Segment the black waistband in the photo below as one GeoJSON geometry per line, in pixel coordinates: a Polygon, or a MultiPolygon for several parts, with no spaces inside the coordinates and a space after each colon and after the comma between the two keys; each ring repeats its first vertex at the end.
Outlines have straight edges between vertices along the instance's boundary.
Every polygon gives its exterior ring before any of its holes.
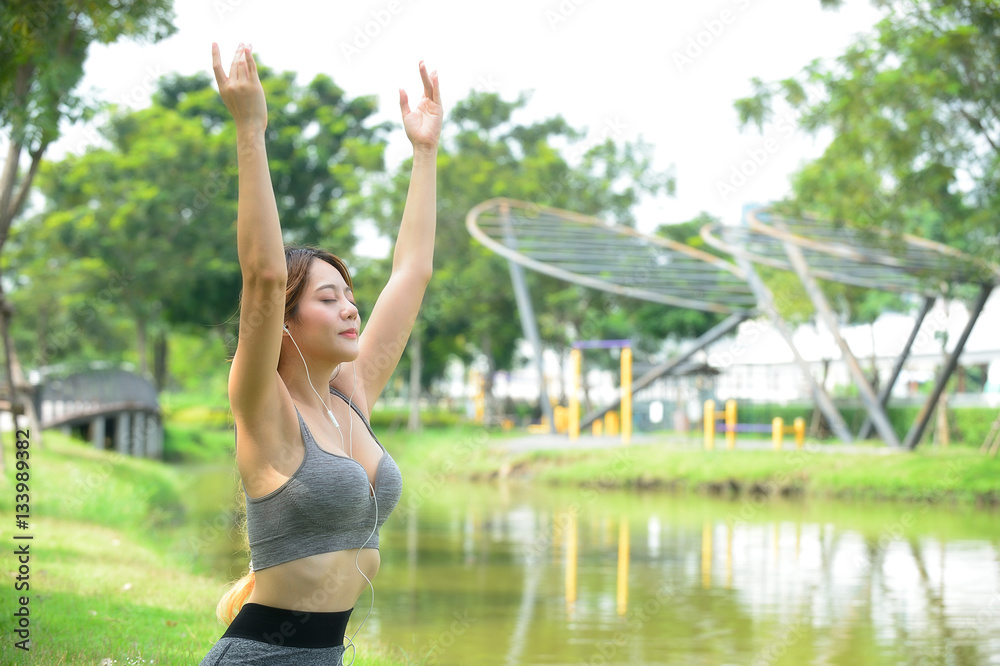
{"type": "Polygon", "coordinates": [[[353,609],[336,612],[312,612],[277,608],[255,603],[245,603],[222,637],[237,637],[281,646],[314,648],[342,646],[349,618],[353,609]]]}

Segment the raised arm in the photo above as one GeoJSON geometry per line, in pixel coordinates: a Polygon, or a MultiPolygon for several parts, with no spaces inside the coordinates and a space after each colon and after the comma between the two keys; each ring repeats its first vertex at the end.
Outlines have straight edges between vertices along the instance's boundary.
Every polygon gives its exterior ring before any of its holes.
{"type": "Polygon", "coordinates": [[[414,149],[410,183],[394,249],[391,275],[374,306],[368,323],[359,341],[359,356],[356,362],[359,393],[363,394],[369,412],[386,385],[401,356],[415,321],[427,285],[431,277],[436,223],[436,160],[443,113],[437,72],[429,73],[422,61],[419,68],[423,86],[423,96],[414,110],[410,110],[406,93],[401,88],[399,100],[405,132],[414,149]]]}
{"type": "Polygon", "coordinates": [[[229,393],[232,410],[242,426],[253,428],[260,424],[273,423],[280,405],[279,394],[280,380],[277,370],[283,320],[286,271],[282,236],[268,166],[264,137],[267,121],[267,113],[264,93],[250,47],[241,44],[236,53],[228,77],[223,70],[218,46],[213,44],[213,65],[221,96],[236,122],[239,187],[237,227],[237,248],[243,283],[240,313],[239,341],[230,372],[229,393]]]}

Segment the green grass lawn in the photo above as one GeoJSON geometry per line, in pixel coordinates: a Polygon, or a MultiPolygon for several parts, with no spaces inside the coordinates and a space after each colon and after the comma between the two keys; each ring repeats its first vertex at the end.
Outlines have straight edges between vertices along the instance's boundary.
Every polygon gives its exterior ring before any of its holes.
{"type": "Polygon", "coordinates": [[[675,450],[656,443],[596,450],[560,451],[541,451],[474,461],[475,476],[490,478],[506,471],[510,476],[531,478],[542,482],[585,486],[683,489],[721,493],[799,493],[857,499],[881,499],[995,504],[1000,501],[1000,459],[988,457],[971,448],[955,446],[945,450],[887,453],[881,449],[854,453],[824,452],[821,447],[782,451],[760,450],[727,451],[675,450]]]}
{"type": "Polygon", "coordinates": [[[502,441],[518,433],[500,433],[470,426],[445,429],[427,429],[415,434],[399,431],[380,436],[407,475],[444,475],[451,478],[491,481],[501,476],[550,484],[625,488],[683,490],[721,494],[767,493],[802,494],[843,498],[997,504],[1000,500],[1000,458],[989,458],[970,446],[954,445],[946,449],[924,447],[914,452],[890,452],[880,442],[862,442],[855,453],[833,452],[812,441],[799,451],[787,444],[781,452],[766,449],[728,451],[723,447],[708,452],[694,446],[676,447],[666,443],[671,438],[665,434],[663,442],[595,449],[565,449],[507,454],[502,441]]]}
{"type": "MultiPolygon", "coordinates": [[[[184,493],[186,485],[177,468],[161,462],[129,458],[91,448],[55,432],[45,432],[44,448],[34,445],[30,451],[31,527],[18,533],[32,535],[30,542],[9,539],[5,548],[13,552],[15,544],[30,543],[29,591],[14,592],[15,565],[7,567],[8,589],[2,596],[0,664],[197,664],[225,630],[215,617],[215,606],[230,581],[198,573],[166,543],[168,528],[186,520],[189,510],[184,493]],[[28,653],[14,647],[14,616],[20,595],[28,596],[32,645],[28,653]]],[[[394,666],[407,662],[390,655],[388,648],[363,644],[357,665],[394,666]]],[[[0,502],[0,525],[13,526],[14,470],[8,469],[0,502]]]]}

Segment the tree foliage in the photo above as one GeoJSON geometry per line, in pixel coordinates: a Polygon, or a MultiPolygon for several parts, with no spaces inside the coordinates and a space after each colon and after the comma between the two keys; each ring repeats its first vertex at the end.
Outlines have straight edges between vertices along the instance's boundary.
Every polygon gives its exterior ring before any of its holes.
{"type": "MultiPolygon", "coordinates": [[[[241,281],[234,240],[238,192],[234,128],[209,76],[163,77],[149,109],[116,112],[102,130],[109,147],[92,147],[82,155],[72,155],[44,170],[39,182],[46,201],[45,211],[17,227],[15,264],[19,269],[17,300],[47,362],[83,349],[77,344],[60,344],[56,339],[72,324],[77,293],[98,294],[112,289],[114,307],[134,325],[134,356],[144,368],[147,332],[164,336],[173,327],[223,327],[232,337],[241,281]],[[43,306],[36,298],[54,273],[78,276],[72,287],[54,290],[55,297],[43,306]],[[40,246],[46,248],[44,261],[32,255],[40,246]]],[[[383,127],[366,125],[376,106],[371,98],[350,99],[324,75],[301,87],[290,73],[276,74],[261,66],[260,73],[270,106],[267,145],[273,184],[287,242],[319,244],[349,258],[355,242],[353,223],[365,177],[383,168],[383,127]]]]}
{"type": "Polygon", "coordinates": [[[1000,210],[1000,119],[997,102],[1000,97],[1000,80],[995,69],[1000,57],[1000,7],[994,2],[927,0],[873,0],[886,13],[873,32],[860,38],[832,63],[815,60],[796,76],[770,84],[754,79],[754,94],[735,103],[742,122],[763,127],[783,105],[798,113],[800,127],[811,132],[832,131],[833,138],[821,157],[805,166],[793,179],[793,198],[785,204],[793,212],[809,210],[837,220],[849,220],[863,227],[908,232],[953,246],[994,262],[999,258],[997,214],[1000,210]]]}
{"type": "MultiPolygon", "coordinates": [[[[465,216],[474,205],[495,197],[507,197],[601,217],[620,224],[635,225],[633,209],[642,195],[673,191],[673,177],[652,168],[651,146],[640,141],[617,143],[609,138],[587,145],[583,133],[558,116],[527,124],[518,123],[516,117],[528,104],[527,94],[508,101],[493,93],[474,93],[454,106],[440,150],[438,166],[438,231],[435,255],[435,276],[428,291],[418,325],[423,333],[424,382],[441,376],[450,357],[468,361],[482,354],[490,370],[511,369],[519,362],[515,352],[522,333],[507,262],[472,240],[465,228],[465,216]]],[[[618,328],[620,337],[628,326],[615,323],[618,307],[609,296],[527,271],[527,278],[546,345],[561,350],[587,326],[618,328]]],[[[401,213],[409,169],[408,162],[399,169],[383,198],[388,203],[378,214],[379,227],[390,235],[401,213]]]]}

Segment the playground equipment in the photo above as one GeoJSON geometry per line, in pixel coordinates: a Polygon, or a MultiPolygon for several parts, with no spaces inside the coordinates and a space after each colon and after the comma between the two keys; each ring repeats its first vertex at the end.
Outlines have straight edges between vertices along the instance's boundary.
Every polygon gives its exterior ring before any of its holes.
{"type": "MultiPolygon", "coordinates": [[[[583,341],[574,343],[570,356],[571,370],[568,421],[568,430],[570,441],[576,441],[580,436],[580,411],[579,394],[583,349],[602,349],[621,348],[621,380],[621,418],[620,423],[622,444],[630,444],[632,432],[632,352],[629,340],[604,340],[602,341],[583,341]]],[[[609,411],[605,415],[604,428],[610,437],[618,433],[618,413],[609,411]]],[[[598,427],[593,432],[598,435],[598,427]]],[[[599,422],[594,420],[594,426],[599,422]]]]}
{"type": "Polygon", "coordinates": [[[741,424],[737,422],[737,402],[732,399],[726,401],[723,415],[720,419],[715,408],[715,401],[710,399],[705,401],[703,416],[704,444],[705,450],[714,450],[716,432],[720,421],[726,435],[727,449],[731,450],[735,448],[737,432],[771,432],[774,450],[781,450],[784,434],[795,434],[796,449],[803,448],[806,428],[805,419],[801,417],[796,418],[791,426],[785,426],[782,417],[775,417],[770,425],[766,424],[741,424]]]}

